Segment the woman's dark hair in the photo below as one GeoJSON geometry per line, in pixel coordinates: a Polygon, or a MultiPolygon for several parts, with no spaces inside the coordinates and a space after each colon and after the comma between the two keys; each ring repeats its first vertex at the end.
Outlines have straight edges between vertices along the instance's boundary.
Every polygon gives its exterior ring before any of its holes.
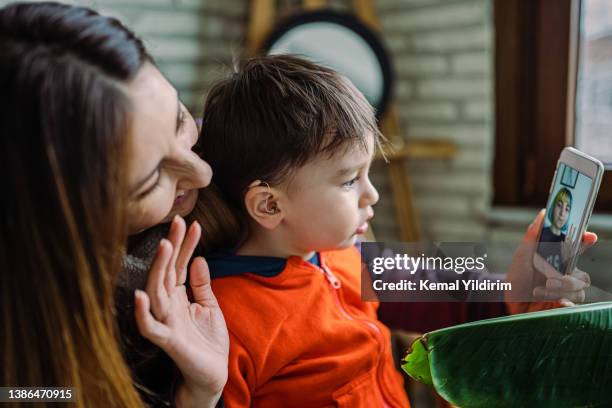
{"type": "Polygon", "coordinates": [[[267,55],[243,61],[233,73],[213,86],[208,95],[204,108],[201,137],[196,147],[201,157],[211,165],[213,172],[213,183],[201,192],[194,214],[202,225],[205,238],[203,244],[207,252],[222,248],[236,248],[248,235],[248,215],[243,202],[247,187],[255,180],[262,180],[273,186],[286,181],[295,170],[322,154],[331,157],[356,145],[366,147],[369,135],[373,135],[378,146],[381,140],[373,109],[362,94],[348,80],[333,70],[298,57],[287,55],[267,55]]]}
{"type": "Polygon", "coordinates": [[[75,386],[78,407],[127,407],[142,406],[121,353],[116,333],[112,291],[127,233],[122,203],[126,196],[125,165],[131,106],[124,87],[150,58],[140,40],[117,20],[101,16],[89,9],[53,3],[16,3],[0,9],[0,153],[0,173],[4,176],[3,198],[0,202],[0,384],[7,386],[75,386]]]}

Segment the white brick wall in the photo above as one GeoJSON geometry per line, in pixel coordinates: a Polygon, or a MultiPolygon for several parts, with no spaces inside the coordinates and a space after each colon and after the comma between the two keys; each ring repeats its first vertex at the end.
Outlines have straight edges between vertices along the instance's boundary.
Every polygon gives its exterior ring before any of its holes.
{"type": "Polygon", "coordinates": [[[420,102],[400,103],[399,108],[401,112],[401,117],[410,120],[419,120],[438,119],[441,121],[455,121],[458,116],[458,110],[456,104],[446,101],[442,101],[440,102],[420,102]]]}
{"type": "MultiPolygon", "coordinates": [[[[494,100],[492,6],[491,0],[377,0],[376,4],[383,28],[384,38],[392,57],[396,74],[396,100],[405,138],[451,139],[459,146],[457,157],[449,161],[412,162],[407,167],[411,177],[420,226],[425,236],[437,240],[469,240],[484,241],[491,235],[487,226],[483,221],[483,214],[489,210],[492,188],[491,184],[494,100]]],[[[374,223],[374,230],[380,240],[398,239],[397,228],[387,229],[390,225],[390,197],[381,194],[381,200],[374,223]]],[[[373,171],[382,173],[377,180],[385,174],[381,165],[373,171]]],[[[496,237],[517,236],[500,233],[496,237]]]]}
{"type": "MultiPolygon", "coordinates": [[[[452,161],[413,162],[407,165],[412,181],[421,229],[426,237],[444,241],[455,240],[518,239],[524,228],[489,228],[483,221],[483,214],[489,211],[492,190],[491,181],[494,121],[492,0],[374,0],[382,24],[385,42],[392,56],[396,75],[394,93],[405,138],[452,139],[460,150],[452,161]]],[[[242,0],[76,0],[68,3],[91,6],[106,14],[116,16],[143,38],[162,71],[178,89],[182,98],[196,116],[201,114],[204,96],[211,83],[222,75],[225,68],[231,66],[232,59],[242,56],[249,1],[242,0]]],[[[385,165],[379,161],[373,166],[372,179],[381,194],[374,221],[374,230],[380,240],[399,240],[399,230],[394,215],[392,198],[385,165]]],[[[350,0],[332,0],[331,6],[348,11],[350,0]]],[[[8,0],[0,0],[0,6],[7,4],[8,0]]],[[[281,0],[285,6],[291,1],[281,0]]]]}
{"type": "MultiPolygon", "coordinates": [[[[487,5],[481,1],[462,1],[453,3],[447,2],[429,7],[414,8],[409,6],[406,2],[397,0],[397,9],[392,13],[385,13],[384,7],[380,12],[380,18],[386,33],[391,34],[397,30],[402,34],[420,31],[427,31],[437,29],[446,29],[450,27],[462,27],[482,23],[488,16],[487,5]]],[[[386,3],[393,3],[388,1],[386,3]]]]}
{"type": "MultiPolygon", "coordinates": [[[[181,98],[195,115],[201,115],[205,93],[211,83],[223,74],[223,67],[231,66],[232,58],[241,57],[243,48],[245,27],[247,19],[248,4],[246,0],[76,0],[63,2],[91,7],[103,14],[116,17],[143,39],[149,51],[155,59],[160,69],[178,90],[181,98]]],[[[0,0],[0,6],[4,6],[12,1],[0,0]]]]}
{"type": "Polygon", "coordinates": [[[492,61],[491,56],[481,52],[468,52],[464,53],[456,54],[451,57],[452,74],[457,75],[467,75],[471,74],[480,75],[489,75],[491,70],[491,63],[492,61]]]}
{"type": "Polygon", "coordinates": [[[446,77],[444,78],[428,79],[420,80],[417,87],[419,95],[424,99],[435,99],[464,100],[472,97],[476,98],[483,97],[488,97],[490,93],[490,88],[488,83],[481,78],[477,79],[467,78],[452,78],[446,77]]]}
{"type": "Polygon", "coordinates": [[[452,139],[459,147],[461,151],[472,147],[482,146],[484,140],[488,139],[491,131],[490,127],[485,123],[476,122],[472,123],[467,123],[467,121],[457,121],[451,124],[442,124],[437,122],[431,121],[431,123],[414,123],[406,122],[404,128],[405,132],[415,138],[444,139],[452,139]]]}
{"type": "Polygon", "coordinates": [[[396,64],[397,70],[396,74],[399,76],[414,76],[432,74],[447,74],[449,70],[449,65],[446,57],[439,55],[431,55],[415,53],[398,56],[396,64]]]}

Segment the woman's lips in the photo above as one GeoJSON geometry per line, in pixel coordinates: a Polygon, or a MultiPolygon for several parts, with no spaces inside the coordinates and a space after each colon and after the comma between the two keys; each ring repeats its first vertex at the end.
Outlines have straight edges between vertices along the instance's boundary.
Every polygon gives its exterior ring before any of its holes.
{"type": "Polygon", "coordinates": [[[182,204],[191,194],[194,190],[193,189],[191,190],[186,190],[180,191],[178,192],[174,202],[174,206],[176,206],[182,204]]]}

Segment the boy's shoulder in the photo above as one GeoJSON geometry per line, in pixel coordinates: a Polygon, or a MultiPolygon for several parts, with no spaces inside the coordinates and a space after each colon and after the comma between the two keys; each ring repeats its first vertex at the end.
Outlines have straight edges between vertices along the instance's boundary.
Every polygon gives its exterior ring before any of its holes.
{"type": "Polygon", "coordinates": [[[323,265],[327,267],[343,281],[347,283],[354,282],[359,282],[359,278],[361,270],[361,257],[360,252],[353,246],[348,248],[322,252],[321,255],[323,265]]]}
{"type": "MultiPolygon", "coordinates": [[[[318,293],[327,282],[323,279],[319,279],[323,274],[312,274],[321,270],[317,267],[292,258],[288,259],[257,257],[235,257],[233,258],[214,258],[208,261],[212,279],[212,288],[222,307],[225,305],[228,313],[238,313],[242,315],[253,314],[260,316],[267,316],[286,313],[298,307],[301,302],[301,296],[309,292],[318,293]]],[[[345,249],[320,252],[321,266],[328,269],[339,278],[343,285],[356,289],[360,283],[361,260],[359,252],[355,247],[345,249]]]]}
{"type": "MultiPolygon", "coordinates": [[[[274,355],[265,355],[275,361],[284,361],[299,351],[299,347],[283,347],[287,344],[306,344],[313,334],[310,329],[323,321],[336,318],[335,303],[328,293],[331,289],[328,281],[319,267],[290,258],[281,274],[267,277],[249,272],[211,280],[213,291],[218,300],[228,326],[231,338],[250,353],[256,364],[262,364],[258,350],[269,350],[274,355]]],[[[321,266],[328,269],[341,281],[342,300],[354,312],[359,309],[370,315],[375,316],[374,306],[363,304],[360,299],[360,253],[354,248],[320,252],[321,266]]]]}
{"type": "Polygon", "coordinates": [[[360,251],[354,246],[352,246],[347,248],[335,250],[325,251],[321,253],[329,263],[330,261],[334,266],[343,267],[353,268],[359,265],[361,261],[360,251]]]}

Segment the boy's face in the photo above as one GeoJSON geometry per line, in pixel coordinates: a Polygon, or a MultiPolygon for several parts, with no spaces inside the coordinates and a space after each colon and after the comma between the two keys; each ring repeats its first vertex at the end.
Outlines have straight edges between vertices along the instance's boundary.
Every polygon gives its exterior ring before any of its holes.
{"type": "Polygon", "coordinates": [[[368,227],[367,221],[373,216],[372,206],[378,201],[379,195],[369,179],[368,175],[374,152],[374,136],[369,136],[366,151],[359,145],[350,148],[347,152],[340,152],[331,157],[321,157],[310,162],[299,169],[289,184],[288,201],[284,207],[285,215],[283,221],[291,247],[301,252],[305,252],[344,248],[354,244],[357,235],[365,233],[368,227]]]}

